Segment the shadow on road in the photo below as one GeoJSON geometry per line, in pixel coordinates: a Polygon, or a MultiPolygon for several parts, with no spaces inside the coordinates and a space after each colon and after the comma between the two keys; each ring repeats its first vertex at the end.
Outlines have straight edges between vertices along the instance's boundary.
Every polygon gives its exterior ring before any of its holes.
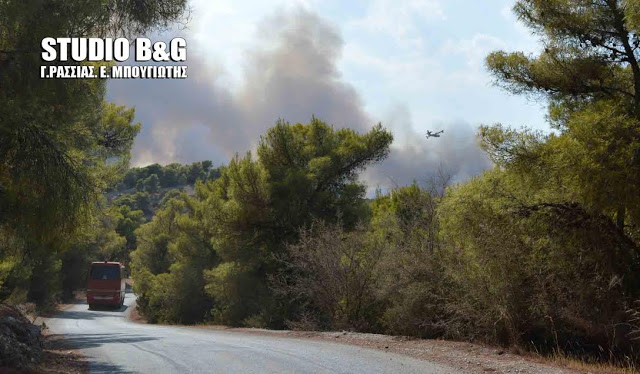
{"type": "Polygon", "coordinates": [[[136,372],[125,370],[121,366],[113,364],[101,362],[90,362],[90,372],[93,373],[103,374],[112,373],[123,374],[134,373],[136,372]]]}
{"type": "MultiPolygon", "coordinates": [[[[112,312],[120,313],[125,311],[128,309],[128,305],[124,305],[117,307],[119,308],[114,308],[113,306],[103,305],[105,306],[99,305],[94,305],[92,309],[89,310],[101,311],[112,312]]],[[[88,307],[87,305],[87,308],[89,311],[88,307]]]]}
{"type": "Polygon", "coordinates": [[[59,311],[48,319],[60,319],[83,320],[94,320],[98,318],[109,317],[114,317],[116,313],[121,313],[127,310],[128,306],[124,305],[117,309],[106,307],[100,309],[90,310],[86,306],[86,310],[63,310],[59,311]]]}
{"type": "Polygon", "coordinates": [[[113,343],[123,344],[124,343],[135,343],[147,341],[158,340],[158,338],[136,334],[115,333],[111,334],[63,334],[65,335],[55,334],[51,335],[52,339],[58,336],[63,336],[64,339],[59,340],[61,349],[81,349],[94,348],[113,343]]]}

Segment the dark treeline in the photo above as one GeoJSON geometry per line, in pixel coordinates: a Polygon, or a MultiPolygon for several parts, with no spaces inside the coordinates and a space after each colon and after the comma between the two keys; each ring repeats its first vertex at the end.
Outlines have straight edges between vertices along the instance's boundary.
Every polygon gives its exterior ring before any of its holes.
{"type": "MultiPolygon", "coordinates": [[[[640,3],[636,1],[520,0],[514,9],[518,17],[538,36],[543,46],[539,56],[496,51],[487,57],[487,65],[497,84],[512,92],[548,102],[551,134],[515,129],[497,124],[479,128],[479,142],[494,163],[494,168],[466,182],[449,186],[445,176],[422,186],[416,184],[378,192],[373,199],[366,199],[367,186],[358,180],[358,173],[388,156],[393,135],[378,124],[365,134],[333,127],[314,117],[307,125],[279,121],[261,137],[256,153],[234,157],[227,165],[213,169],[210,162],[127,169],[129,150],[140,125],[133,123],[133,111],[104,102],[103,81],[44,81],[19,73],[36,58],[28,54],[0,54],[0,85],[0,300],[14,302],[34,301],[44,306],[62,293],[83,287],[81,274],[96,257],[130,262],[139,311],[152,323],[216,323],[237,326],[330,330],[341,329],[486,342],[638,366],[640,345],[640,93],[640,66],[638,62],[640,3]]],[[[2,51],[21,50],[21,42],[69,32],[43,9],[2,2],[2,24],[10,24],[11,38],[1,34],[2,51]],[[26,24],[42,33],[24,34],[26,24]]],[[[85,32],[90,36],[116,26],[108,23],[123,19],[136,33],[171,19],[139,15],[103,17],[104,22],[85,32]]],[[[88,8],[66,0],[75,11],[54,13],[83,25],[84,12],[124,12],[116,2],[88,8]]],[[[174,19],[183,10],[179,2],[166,1],[174,19]]]]}
{"type": "Polygon", "coordinates": [[[208,161],[197,162],[187,165],[183,165],[174,163],[164,166],[158,164],[154,164],[138,168],[132,168],[127,171],[122,180],[114,187],[118,191],[123,191],[134,188],[139,191],[144,191],[154,193],[163,188],[172,188],[187,185],[194,185],[197,180],[205,181],[218,178],[220,174],[219,168],[212,168],[213,162],[208,161]]]}

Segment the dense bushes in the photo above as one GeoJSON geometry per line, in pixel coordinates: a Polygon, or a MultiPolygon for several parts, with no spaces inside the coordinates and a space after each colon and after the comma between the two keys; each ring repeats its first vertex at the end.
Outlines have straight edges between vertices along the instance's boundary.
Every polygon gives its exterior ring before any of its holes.
{"type": "Polygon", "coordinates": [[[272,285],[277,293],[291,302],[299,305],[292,320],[288,320],[289,327],[300,329],[324,329],[328,330],[355,329],[362,331],[380,331],[378,318],[383,307],[379,302],[379,290],[383,283],[383,275],[382,268],[386,249],[361,227],[351,232],[345,232],[340,225],[328,225],[317,221],[311,228],[302,232],[299,242],[289,246],[286,256],[281,257],[284,265],[278,274],[272,278],[272,285]]]}
{"type": "Polygon", "coordinates": [[[612,219],[574,202],[535,202],[541,198],[524,186],[509,185],[505,172],[495,170],[449,192],[440,209],[444,242],[450,252],[453,280],[462,297],[455,304],[457,318],[466,319],[472,328],[470,332],[483,339],[507,345],[532,345],[539,351],[559,350],[608,356],[611,352],[633,355],[632,343],[629,339],[631,317],[629,311],[640,294],[638,246],[616,226],[612,219]]]}
{"type": "Polygon", "coordinates": [[[292,327],[331,329],[352,329],[418,336],[478,340],[509,346],[515,345],[547,353],[558,352],[624,361],[637,360],[638,343],[633,341],[634,303],[640,296],[638,243],[618,229],[611,218],[588,209],[576,202],[540,203],[534,187],[520,183],[506,172],[495,169],[465,184],[449,188],[445,196],[439,199],[414,185],[397,189],[389,196],[378,196],[373,202],[373,216],[368,227],[346,233],[337,227],[318,225],[304,232],[299,243],[289,247],[287,282],[276,282],[275,287],[303,305],[304,309],[289,322],[292,327]]]}

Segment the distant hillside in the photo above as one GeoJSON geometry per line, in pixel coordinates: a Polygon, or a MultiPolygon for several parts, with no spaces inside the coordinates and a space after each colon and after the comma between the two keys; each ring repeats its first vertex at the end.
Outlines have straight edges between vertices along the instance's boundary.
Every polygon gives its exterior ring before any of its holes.
{"type": "Polygon", "coordinates": [[[131,168],[120,181],[111,189],[106,192],[107,203],[115,222],[115,231],[127,240],[125,246],[117,256],[127,262],[129,253],[137,247],[137,239],[136,230],[142,225],[152,220],[157,210],[161,208],[166,202],[182,193],[194,194],[194,185],[198,180],[203,181],[217,179],[220,175],[220,168],[212,168],[212,161],[202,161],[187,165],[183,165],[175,163],[164,166],[154,164],[139,168],[131,168]]]}
{"type": "Polygon", "coordinates": [[[116,185],[115,190],[122,192],[132,189],[153,193],[160,189],[173,188],[181,186],[189,185],[193,186],[197,180],[217,179],[220,175],[220,168],[212,168],[212,161],[202,161],[186,165],[174,163],[164,166],[158,164],[154,164],[139,168],[132,168],[126,173],[121,182],[116,185]]]}
{"type": "Polygon", "coordinates": [[[182,192],[192,195],[196,181],[204,181],[216,179],[220,176],[220,168],[212,168],[212,161],[203,161],[185,165],[174,163],[164,166],[154,164],[143,167],[131,168],[114,188],[108,191],[106,195],[109,205],[126,206],[132,211],[142,211],[146,221],[150,220],[161,205],[170,198],[182,192]]]}

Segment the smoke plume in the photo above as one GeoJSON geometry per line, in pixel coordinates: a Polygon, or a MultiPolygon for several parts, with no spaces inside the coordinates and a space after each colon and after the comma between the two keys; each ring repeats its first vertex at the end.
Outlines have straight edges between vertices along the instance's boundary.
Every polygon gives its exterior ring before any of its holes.
{"type": "MultiPolygon", "coordinates": [[[[364,133],[380,120],[366,113],[360,97],[353,87],[343,80],[337,66],[344,44],[338,31],[314,13],[300,9],[292,11],[281,11],[259,23],[254,47],[247,52],[242,84],[234,89],[224,84],[225,72],[222,68],[213,66],[190,49],[187,63],[189,78],[185,80],[111,80],[108,86],[108,97],[117,103],[136,107],[137,120],[143,122],[143,129],[135,143],[132,161],[134,165],[179,162],[183,163],[209,159],[218,164],[226,163],[233,155],[255,149],[260,136],[280,118],[292,123],[309,121],[312,115],[338,127],[350,127],[364,133]]],[[[442,168],[456,180],[462,180],[481,171],[490,165],[475,143],[474,128],[463,121],[439,125],[446,130],[441,138],[427,139],[412,129],[410,116],[406,108],[399,107],[381,122],[393,131],[395,139],[389,159],[363,173],[363,179],[372,188],[406,184],[414,180],[418,182],[442,168]]]]}

